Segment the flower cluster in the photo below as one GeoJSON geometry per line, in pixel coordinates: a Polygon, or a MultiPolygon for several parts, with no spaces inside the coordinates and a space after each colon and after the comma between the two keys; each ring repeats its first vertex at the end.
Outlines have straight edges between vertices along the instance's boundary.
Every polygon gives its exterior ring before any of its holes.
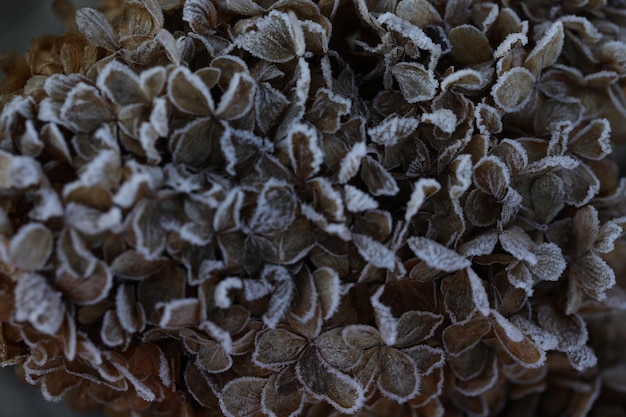
{"type": "Polygon", "coordinates": [[[24,58],[6,59],[0,119],[0,364],[21,366],[26,381],[40,387],[45,397],[83,410],[102,406],[119,416],[332,416],[344,413],[372,416],[553,416],[619,412],[626,359],[598,342],[608,337],[600,317],[626,307],[626,293],[618,284],[626,247],[620,239],[626,222],[626,184],[609,158],[614,143],[626,137],[626,13],[621,1],[324,0],[105,0],[98,9],[73,10],[69,1],[63,2],[69,34],[39,37],[24,58]]]}

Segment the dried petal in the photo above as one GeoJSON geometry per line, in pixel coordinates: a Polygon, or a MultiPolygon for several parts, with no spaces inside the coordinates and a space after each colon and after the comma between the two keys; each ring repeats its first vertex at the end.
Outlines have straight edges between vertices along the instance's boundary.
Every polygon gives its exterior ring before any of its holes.
{"type": "Polygon", "coordinates": [[[526,105],[530,98],[535,81],[533,74],[525,68],[513,68],[500,76],[497,82],[492,88],[491,93],[497,106],[509,113],[518,112],[526,105]]]}
{"type": "Polygon", "coordinates": [[[244,31],[236,39],[237,45],[251,53],[252,55],[270,62],[281,63],[288,62],[297,56],[301,56],[304,52],[305,47],[304,36],[302,28],[296,18],[291,14],[274,10],[265,16],[252,22],[244,28],[244,31]]]}
{"type": "Polygon", "coordinates": [[[380,356],[380,372],[378,380],[378,386],[382,394],[400,403],[404,402],[415,396],[419,389],[420,380],[415,363],[410,356],[399,350],[387,347],[382,349],[380,356]]]}
{"type": "Polygon", "coordinates": [[[345,413],[353,413],[361,408],[365,399],[363,387],[357,381],[333,368],[320,358],[318,353],[310,347],[299,356],[296,368],[296,372],[298,379],[304,386],[306,390],[316,398],[326,401],[339,411],[345,413]]]}
{"type": "Polygon", "coordinates": [[[258,333],[255,339],[255,348],[253,358],[257,366],[276,369],[295,362],[298,356],[307,344],[306,339],[282,328],[268,329],[262,332],[258,333]]]}
{"type": "Polygon", "coordinates": [[[527,68],[536,76],[540,74],[543,69],[550,66],[555,63],[561,53],[563,47],[564,35],[563,22],[557,21],[549,27],[525,60],[524,65],[527,68]]]}
{"type": "Polygon", "coordinates": [[[392,72],[398,83],[403,96],[410,104],[432,99],[434,97],[438,84],[432,71],[426,70],[421,64],[415,63],[399,63],[392,68],[392,72]]]}
{"type": "Polygon", "coordinates": [[[53,246],[53,238],[52,234],[46,227],[39,223],[30,223],[21,227],[17,233],[12,238],[9,247],[9,253],[11,264],[20,269],[26,271],[35,271],[43,268],[52,252],[53,246]]]}
{"type": "Polygon", "coordinates": [[[418,237],[412,237],[407,240],[409,246],[419,259],[423,261],[429,266],[447,272],[454,272],[468,267],[471,263],[466,258],[438,243],[426,238],[418,237]]]}
{"type": "Polygon", "coordinates": [[[261,407],[261,393],[265,385],[267,380],[263,378],[251,377],[239,377],[226,384],[223,389],[219,400],[219,404],[222,411],[227,417],[232,417],[251,416],[260,411],[261,407]]]}

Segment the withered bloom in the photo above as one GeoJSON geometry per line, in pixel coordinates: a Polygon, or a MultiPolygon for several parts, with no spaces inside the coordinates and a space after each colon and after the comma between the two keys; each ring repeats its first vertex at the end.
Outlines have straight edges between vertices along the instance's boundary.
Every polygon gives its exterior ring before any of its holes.
{"type": "Polygon", "coordinates": [[[103,407],[114,416],[337,416],[344,413],[366,416],[625,416],[626,356],[610,344],[626,340],[626,328],[615,313],[626,308],[625,265],[626,185],[609,157],[614,144],[626,140],[626,10],[621,1],[321,0],[105,0],[98,9],[74,9],[69,1],[57,1],[69,33],[38,38],[23,58],[5,57],[0,120],[0,364],[22,366],[25,381],[40,387],[44,396],[82,410],[103,407]]]}

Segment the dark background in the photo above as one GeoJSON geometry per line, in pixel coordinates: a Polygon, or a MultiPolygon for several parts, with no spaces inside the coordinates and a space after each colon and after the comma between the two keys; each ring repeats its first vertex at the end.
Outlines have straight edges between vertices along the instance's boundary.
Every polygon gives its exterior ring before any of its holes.
{"type": "MultiPolygon", "coordinates": [[[[11,51],[22,53],[27,49],[33,38],[40,34],[51,33],[62,33],[63,28],[51,10],[52,0],[0,0],[0,53],[11,51]]],[[[73,413],[62,403],[52,403],[45,400],[40,393],[39,389],[28,385],[17,379],[14,366],[6,368],[0,368],[0,417],[77,417],[81,416],[100,417],[102,413],[82,414],[73,413]]],[[[95,5],[97,0],[73,0],[76,5],[95,5]]]]}

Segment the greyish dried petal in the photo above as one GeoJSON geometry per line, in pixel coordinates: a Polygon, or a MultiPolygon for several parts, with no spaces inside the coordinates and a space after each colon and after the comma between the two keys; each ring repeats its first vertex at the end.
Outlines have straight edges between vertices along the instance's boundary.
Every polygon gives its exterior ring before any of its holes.
{"type": "Polygon", "coordinates": [[[246,50],[256,57],[272,62],[279,63],[287,62],[304,53],[305,45],[303,32],[299,22],[294,15],[273,10],[267,15],[256,20],[251,21],[243,28],[243,32],[236,39],[237,45],[246,50]]]}
{"type": "Polygon", "coordinates": [[[425,101],[433,98],[438,84],[432,72],[424,68],[421,64],[413,63],[399,63],[392,68],[392,72],[399,85],[404,98],[410,103],[415,103],[425,101]]]}

